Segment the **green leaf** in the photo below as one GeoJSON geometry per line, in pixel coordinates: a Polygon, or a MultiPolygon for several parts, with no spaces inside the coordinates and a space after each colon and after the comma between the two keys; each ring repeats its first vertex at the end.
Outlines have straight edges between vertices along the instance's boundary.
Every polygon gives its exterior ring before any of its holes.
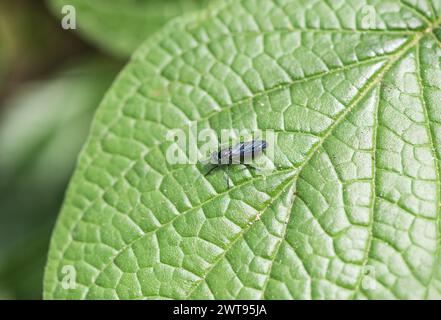
{"type": "Polygon", "coordinates": [[[91,59],[72,66],[43,82],[35,82],[25,85],[5,103],[0,126],[0,296],[13,299],[41,299],[43,273],[51,230],[57,213],[61,204],[64,190],[75,164],[76,157],[86,137],[91,120],[96,107],[115,74],[117,69],[112,63],[91,59]]]}
{"type": "Polygon", "coordinates": [[[141,46],[102,102],[96,115],[91,133],[71,182],[51,243],[45,278],[45,297],[49,299],[78,298],[289,299],[441,298],[440,230],[441,88],[441,45],[437,33],[441,20],[441,1],[358,1],[243,0],[224,2],[207,10],[203,18],[194,15],[175,20],[141,46]],[[232,165],[228,174],[233,184],[229,190],[221,171],[206,177],[204,165],[172,165],[166,161],[166,153],[172,143],[165,138],[170,129],[186,127],[195,122],[199,131],[210,128],[220,135],[221,129],[274,130],[276,137],[274,171],[263,175],[232,165]],[[76,272],[76,289],[63,289],[64,266],[73,266],[76,272]],[[374,12],[374,19],[366,26],[366,12],[374,12]]]}
{"type": "Polygon", "coordinates": [[[73,6],[75,9],[77,26],[79,32],[102,48],[120,57],[127,57],[150,35],[162,27],[168,20],[181,14],[206,7],[209,0],[94,0],[47,0],[56,15],[63,17],[62,8],[67,5],[73,6]]]}

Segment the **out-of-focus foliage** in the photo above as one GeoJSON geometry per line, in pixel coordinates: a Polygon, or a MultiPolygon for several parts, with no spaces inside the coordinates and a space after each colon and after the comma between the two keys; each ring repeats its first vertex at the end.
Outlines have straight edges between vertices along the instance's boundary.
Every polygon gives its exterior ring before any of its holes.
{"type": "Polygon", "coordinates": [[[79,150],[84,141],[94,110],[118,70],[113,64],[94,60],[74,65],[50,80],[29,84],[20,89],[6,104],[6,111],[0,124],[0,298],[37,298],[41,297],[43,271],[50,232],[69,177],[79,150]]]}
{"type": "Polygon", "coordinates": [[[6,72],[6,53],[4,49],[4,42],[1,40],[3,40],[0,36],[0,87],[3,83],[6,72]]]}
{"type": "MultiPolygon", "coordinates": [[[[41,0],[16,0],[12,1],[0,1],[0,100],[9,95],[21,85],[26,79],[38,77],[54,69],[66,59],[87,50],[85,45],[71,34],[62,30],[56,18],[52,17],[41,0]]],[[[1,113],[2,105],[0,106],[1,113]]]]}
{"type": "Polygon", "coordinates": [[[56,15],[62,16],[62,7],[69,4],[75,8],[77,20],[77,27],[79,32],[106,51],[111,52],[120,57],[127,57],[150,35],[156,31],[172,18],[179,15],[205,7],[210,0],[94,0],[48,0],[56,15]]]}

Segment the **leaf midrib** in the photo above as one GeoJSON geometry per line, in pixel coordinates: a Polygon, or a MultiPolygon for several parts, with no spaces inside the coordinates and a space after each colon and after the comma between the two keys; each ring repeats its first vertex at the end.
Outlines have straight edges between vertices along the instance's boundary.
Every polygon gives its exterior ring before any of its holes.
{"type": "MultiPolygon", "coordinates": [[[[384,76],[388,70],[411,50],[416,46],[424,35],[423,33],[418,33],[413,40],[409,41],[400,51],[392,55],[394,57],[379,70],[374,80],[360,90],[359,91],[355,99],[349,103],[349,105],[328,129],[326,134],[323,137],[320,142],[315,145],[308,154],[301,166],[300,165],[297,172],[293,179],[297,179],[305,167],[327,139],[346,117],[368,93],[378,84],[382,81],[384,76]]],[[[363,263],[366,264],[369,258],[372,238],[372,230],[370,233],[367,255],[363,263]]],[[[271,263],[270,269],[271,269],[280,248],[279,244],[274,254],[271,263]]],[[[287,225],[286,223],[283,233],[286,231],[287,225]]],[[[214,269],[216,265],[213,265],[210,271],[214,269]]],[[[192,292],[187,295],[187,298],[190,297],[192,292]]],[[[371,229],[373,225],[373,220],[370,225],[371,229]]],[[[225,256],[227,252],[225,252],[221,255],[225,256]]],[[[209,273],[205,274],[206,279],[209,273]]],[[[271,277],[270,272],[267,277],[271,277]]],[[[262,297],[265,293],[263,290],[262,297]]],[[[361,283],[361,279],[357,282],[361,283]]],[[[249,228],[245,229],[249,231],[249,228]]],[[[284,239],[280,241],[286,241],[284,239]]],[[[291,219],[292,212],[290,216],[291,219]]],[[[360,278],[362,278],[361,274],[360,278]]]]}
{"type": "MultiPolygon", "coordinates": [[[[436,25],[441,23],[441,18],[434,23],[434,26],[429,27],[430,32],[424,31],[414,38],[414,45],[410,46],[407,51],[409,51],[416,47],[416,54],[417,68],[419,83],[422,95],[423,111],[425,114],[425,125],[427,125],[432,155],[435,162],[436,181],[437,183],[437,196],[439,204],[437,210],[436,227],[437,247],[431,276],[427,285],[425,296],[426,300],[430,290],[430,285],[433,279],[436,269],[436,264],[441,251],[440,223],[441,215],[441,204],[440,195],[441,191],[440,186],[441,182],[439,172],[441,165],[439,164],[440,160],[438,158],[434,149],[435,147],[433,139],[433,134],[431,125],[424,96],[424,86],[422,86],[419,50],[420,40],[427,35],[434,36],[432,31],[436,26],[436,25]]],[[[376,205],[376,196],[375,191],[373,194],[374,198],[370,220],[369,229],[369,240],[367,248],[368,248],[363,261],[363,266],[365,266],[371,257],[371,245],[373,238],[372,231],[374,223],[373,217],[376,205]]],[[[352,298],[355,299],[362,281],[365,274],[361,273],[357,282],[352,298]]],[[[414,277],[423,285],[425,285],[418,276],[414,274],[414,277]]],[[[376,107],[376,115],[379,107],[379,100],[376,107]]],[[[375,138],[374,144],[375,149],[377,143],[375,138]]],[[[395,292],[391,291],[390,292],[395,296],[395,292]]],[[[406,52],[403,52],[402,56],[404,57],[406,52]]],[[[413,270],[409,267],[409,268],[413,275],[413,270]]],[[[375,137],[377,136],[376,131],[375,129],[375,137]]],[[[375,116],[376,121],[379,120],[375,116]]],[[[374,164],[374,171],[376,167],[374,164]]],[[[399,58],[395,63],[400,60],[399,58]]],[[[375,179],[375,173],[374,175],[374,181],[375,179]]]]}
{"type": "MultiPolygon", "coordinates": [[[[366,85],[358,92],[356,96],[349,104],[349,105],[335,121],[326,131],[326,134],[322,138],[311,150],[305,158],[295,175],[292,179],[297,179],[305,167],[327,139],[346,117],[357,105],[370,91],[374,87],[383,79],[384,74],[410,50],[417,44],[421,37],[415,36],[415,38],[402,48],[402,54],[393,54],[394,58],[384,65],[377,72],[374,80],[366,85]]],[[[271,260],[271,264],[270,269],[271,269],[275,259],[281,246],[278,246],[271,260]]],[[[209,270],[209,271],[204,277],[204,280],[208,275],[216,266],[215,263],[209,270]]],[[[244,229],[243,234],[251,228],[249,227],[244,229]]],[[[190,291],[186,298],[190,297],[193,291],[190,291]]],[[[288,225],[285,224],[283,233],[285,231],[288,225]]],[[[227,251],[225,251],[222,255],[223,256],[227,255],[227,251]]],[[[271,277],[270,273],[267,277],[271,277]]],[[[280,241],[286,241],[284,239],[280,241]]],[[[290,219],[292,214],[291,212],[290,219]]]]}

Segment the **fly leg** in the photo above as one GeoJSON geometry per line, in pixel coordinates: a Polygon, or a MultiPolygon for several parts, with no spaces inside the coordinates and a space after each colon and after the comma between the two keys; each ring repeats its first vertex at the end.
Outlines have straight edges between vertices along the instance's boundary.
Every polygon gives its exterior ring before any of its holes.
{"type": "Polygon", "coordinates": [[[247,169],[251,170],[260,171],[260,169],[256,167],[246,163],[243,163],[243,164],[247,169]]]}
{"type": "Polygon", "coordinates": [[[229,170],[229,166],[227,165],[226,167],[227,171],[226,178],[227,184],[227,188],[230,189],[230,185],[229,170]]]}
{"type": "Polygon", "coordinates": [[[207,176],[214,170],[218,168],[218,166],[215,166],[211,168],[205,175],[206,176],[207,176]]]}

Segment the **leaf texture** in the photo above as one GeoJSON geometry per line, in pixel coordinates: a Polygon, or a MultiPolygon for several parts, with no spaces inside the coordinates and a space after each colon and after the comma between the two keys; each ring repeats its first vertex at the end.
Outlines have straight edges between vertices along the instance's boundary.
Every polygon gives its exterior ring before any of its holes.
{"type": "Polygon", "coordinates": [[[52,240],[45,276],[45,298],[112,299],[384,299],[411,299],[441,298],[440,222],[441,86],[440,1],[362,1],[238,0],[225,1],[207,9],[204,15],[192,15],[175,20],[141,46],[106,96],[96,115],[90,136],[71,182],[52,240]],[[229,170],[232,186],[229,190],[221,172],[204,178],[202,165],[170,165],[164,157],[171,143],[165,138],[170,129],[186,127],[191,122],[198,124],[198,131],[208,127],[219,133],[223,128],[274,130],[276,134],[275,171],[262,175],[236,167],[229,170]],[[62,267],[71,264],[77,272],[77,288],[64,290],[62,267]],[[365,8],[375,11],[374,25],[364,26],[365,8]]]}

